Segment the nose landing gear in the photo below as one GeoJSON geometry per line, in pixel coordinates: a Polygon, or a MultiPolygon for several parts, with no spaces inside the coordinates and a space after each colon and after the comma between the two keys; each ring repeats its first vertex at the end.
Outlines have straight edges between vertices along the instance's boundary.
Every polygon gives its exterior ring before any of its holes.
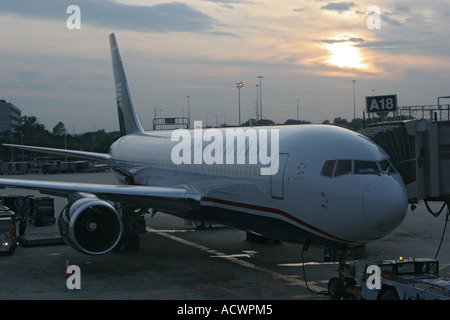
{"type": "Polygon", "coordinates": [[[328,283],[328,292],[331,300],[339,300],[342,298],[345,300],[352,300],[357,299],[360,293],[360,289],[357,285],[356,279],[356,267],[347,264],[347,260],[350,254],[352,255],[354,259],[364,259],[367,255],[365,246],[358,246],[351,248],[347,246],[344,245],[340,246],[332,246],[325,249],[325,253],[324,255],[325,259],[329,258],[329,261],[339,261],[338,273],[338,277],[331,278],[328,283]]]}

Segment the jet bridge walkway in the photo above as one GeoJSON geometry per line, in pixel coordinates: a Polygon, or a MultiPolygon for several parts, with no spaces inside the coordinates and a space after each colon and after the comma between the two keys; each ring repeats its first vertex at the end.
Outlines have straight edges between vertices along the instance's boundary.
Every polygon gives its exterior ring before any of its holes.
{"type": "Polygon", "coordinates": [[[450,121],[434,121],[422,120],[418,121],[411,120],[400,122],[387,122],[373,125],[359,132],[371,139],[382,147],[391,157],[391,161],[402,176],[407,189],[409,202],[413,204],[421,200],[428,201],[443,201],[444,203],[440,211],[436,213],[430,212],[436,216],[440,214],[445,206],[450,204],[450,121]]]}

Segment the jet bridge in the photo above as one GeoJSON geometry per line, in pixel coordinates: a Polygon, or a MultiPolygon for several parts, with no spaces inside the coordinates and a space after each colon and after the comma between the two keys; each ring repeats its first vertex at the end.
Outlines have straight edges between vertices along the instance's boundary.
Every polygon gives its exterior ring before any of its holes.
{"type": "MultiPolygon", "coordinates": [[[[438,121],[434,122],[426,120],[415,121],[411,120],[402,122],[387,122],[373,125],[359,132],[366,136],[381,146],[391,156],[391,161],[402,176],[407,189],[409,202],[414,204],[420,200],[429,201],[442,201],[450,205],[450,121],[438,121]]],[[[437,213],[429,212],[435,215],[439,215],[445,205],[444,203],[440,212],[437,213]]]]}

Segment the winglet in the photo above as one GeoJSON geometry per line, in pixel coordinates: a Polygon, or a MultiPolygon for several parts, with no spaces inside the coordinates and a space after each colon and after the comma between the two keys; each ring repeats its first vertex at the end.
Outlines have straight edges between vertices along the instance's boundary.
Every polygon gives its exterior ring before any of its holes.
{"type": "Polygon", "coordinates": [[[135,110],[131,97],[124,69],[115,35],[113,32],[109,37],[115,85],[116,98],[119,120],[121,136],[123,136],[131,133],[142,132],[144,131],[139,122],[135,110]]]}

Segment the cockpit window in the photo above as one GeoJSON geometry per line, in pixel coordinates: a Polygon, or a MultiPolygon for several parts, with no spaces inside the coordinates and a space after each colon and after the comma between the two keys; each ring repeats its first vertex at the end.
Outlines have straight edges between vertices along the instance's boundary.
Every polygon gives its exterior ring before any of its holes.
{"type": "Polygon", "coordinates": [[[355,166],[354,170],[355,174],[374,174],[379,175],[380,173],[379,167],[375,161],[365,161],[355,160],[355,166]]]}
{"type": "Polygon", "coordinates": [[[369,175],[392,174],[397,173],[396,169],[388,159],[379,161],[351,160],[330,160],[326,161],[322,169],[321,175],[331,178],[349,174],[362,175],[369,175]]]}
{"type": "Polygon", "coordinates": [[[336,167],[335,176],[336,177],[343,175],[350,174],[352,173],[352,167],[351,160],[339,160],[336,167]]]}
{"type": "Polygon", "coordinates": [[[386,174],[393,174],[397,172],[395,168],[391,163],[390,161],[386,159],[379,162],[382,172],[386,174]]]}
{"type": "Polygon", "coordinates": [[[332,177],[335,165],[336,160],[329,160],[331,161],[326,161],[324,167],[323,167],[321,175],[328,177],[332,177]]]}

